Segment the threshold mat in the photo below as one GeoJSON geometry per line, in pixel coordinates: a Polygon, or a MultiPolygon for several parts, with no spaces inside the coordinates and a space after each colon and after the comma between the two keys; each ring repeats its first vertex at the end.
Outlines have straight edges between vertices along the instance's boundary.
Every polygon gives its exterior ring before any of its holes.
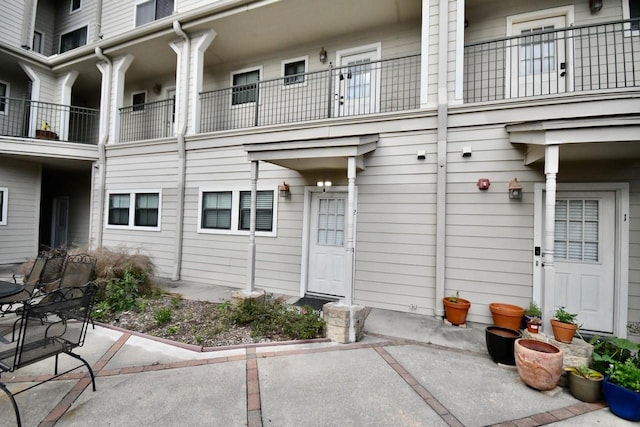
{"type": "Polygon", "coordinates": [[[303,305],[311,306],[313,309],[321,311],[324,304],[328,302],[334,302],[338,300],[334,299],[328,299],[317,297],[306,296],[301,298],[296,302],[292,304],[298,306],[305,306],[303,305]]]}

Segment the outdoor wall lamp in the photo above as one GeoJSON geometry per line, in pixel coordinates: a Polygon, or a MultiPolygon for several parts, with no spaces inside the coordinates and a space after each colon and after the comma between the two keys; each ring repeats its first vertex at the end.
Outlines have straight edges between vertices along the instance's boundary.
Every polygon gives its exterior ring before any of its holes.
{"type": "Polygon", "coordinates": [[[322,47],[319,53],[319,60],[322,64],[326,63],[327,59],[327,53],[324,47],[322,47]]]}
{"type": "Polygon", "coordinates": [[[488,190],[491,184],[490,179],[486,178],[480,178],[477,182],[477,187],[481,190],[488,190]]]}
{"type": "Polygon", "coordinates": [[[522,185],[518,182],[517,178],[513,178],[515,179],[510,180],[508,188],[509,190],[509,199],[515,199],[519,200],[522,199],[522,185]]]}
{"type": "Polygon", "coordinates": [[[322,188],[322,192],[326,192],[326,188],[333,186],[331,181],[317,181],[317,187],[322,188]]]}
{"type": "Polygon", "coordinates": [[[603,5],[603,0],[589,0],[589,6],[591,13],[595,13],[600,11],[602,9],[603,5]]]}
{"type": "Polygon", "coordinates": [[[278,188],[280,197],[288,199],[291,197],[290,189],[288,184],[285,184],[287,183],[283,181],[283,182],[278,188]]]}

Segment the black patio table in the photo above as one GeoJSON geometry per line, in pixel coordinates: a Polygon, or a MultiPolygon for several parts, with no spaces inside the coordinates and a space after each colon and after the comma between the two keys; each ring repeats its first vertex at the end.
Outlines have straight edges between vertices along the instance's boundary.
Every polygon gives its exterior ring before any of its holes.
{"type": "Polygon", "coordinates": [[[24,289],[24,285],[22,284],[6,281],[0,281],[0,298],[8,297],[15,295],[19,293],[24,289]]]}

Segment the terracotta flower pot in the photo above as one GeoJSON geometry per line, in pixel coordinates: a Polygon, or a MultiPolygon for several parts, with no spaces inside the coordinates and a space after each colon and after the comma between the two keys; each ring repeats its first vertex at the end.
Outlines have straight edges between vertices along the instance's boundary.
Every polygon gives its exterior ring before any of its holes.
{"type": "Polygon", "coordinates": [[[464,324],[466,320],[467,314],[471,304],[469,301],[461,298],[457,298],[457,301],[450,301],[448,297],[444,297],[443,302],[444,307],[446,320],[454,325],[464,324]]]}
{"type": "Polygon", "coordinates": [[[493,362],[508,365],[515,365],[514,352],[514,344],[515,340],[522,337],[521,331],[495,326],[488,326],[485,330],[485,335],[487,350],[493,362]]]}
{"type": "Polygon", "coordinates": [[[540,390],[550,390],[556,387],[562,374],[563,354],[559,348],[550,344],[540,341],[520,338],[516,340],[514,346],[515,360],[518,373],[523,382],[531,387],[540,390]]]}
{"type": "Polygon", "coordinates": [[[527,325],[527,330],[531,333],[539,333],[540,326],[541,326],[540,324],[528,322],[527,325]]]}
{"type": "Polygon", "coordinates": [[[520,329],[522,318],[524,314],[524,308],[510,304],[500,303],[491,303],[489,307],[493,318],[494,325],[514,330],[520,329]]]}
{"type": "Polygon", "coordinates": [[[577,330],[577,325],[568,323],[561,322],[555,319],[550,320],[555,340],[564,343],[571,343],[575,334],[577,330]]]}

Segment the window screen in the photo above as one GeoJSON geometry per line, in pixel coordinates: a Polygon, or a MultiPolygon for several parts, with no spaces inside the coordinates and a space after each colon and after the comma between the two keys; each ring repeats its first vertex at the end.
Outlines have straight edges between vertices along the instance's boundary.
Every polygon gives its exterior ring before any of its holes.
{"type": "Polygon", "coordinates": [[[259,70],[236,74],[233,75],[232,105],[236,105],[253,102],[257,102],[257,83],[259,80],[259,70]]]}
{"type": "Polygon", "coordinates": [[[139,226],[156,227],[158,224],[159,200],[159,194],[155,193],[140,193],[135,195],[135,210],[134,225],[139,226]]]}
{"type": "Polygon", "coordinates": [[[203,195],[202,205],[201,226],[203,228],[218,229],[231,229],[232,192],[204,192],[203,195]]]}
{"type": "Polygon", "coordinates": [[[306,70],[305,69],[305,60],[300,60],[302,61],[298,61],[285,64],[284,69],[284,76],[285,74],[284,84],[287,85],[304,82],[305,78],[304,74],[306,70]],[[285,77],[287,76],[293,76],[291,77],[285,77]]]}
{"type": "Polygon", "coordinates": [[[113,225],[129,225],[129,214],[130,194],[111,194],[109,197],[109,205],[108,224],[113,225]]]}
{"type": "Polygon", "coordinates": [[[87,44],[87,28],[86,26],[71,32],[62,35],[60,42],[60,54],[65,52],[87,44]]]}
{"type": "MultiPolygon", "coordinates": [[[[256,231],[272,231],[273,213],[273,191],[257,191],[256,214],[256,231]]],[[[250,230],[251,191],[244,191],[240,193],[240,218],[239,229],[244,230],[250,230]]]]}
{"type": "Polygon", "coordinates": [[[577,200],[571,199],[569,200],[557,200],[556,205],[555,232],[555,257],[560,259],[589,262],[599,262],[599,200],[577,200]]]}
{"type": "Polygon", "coordinates": [[[136,27],[143,25],[168,16],[172,14],[174,10],[174,0],[152,0],[136,5],[136,18],[135,23],[136,27]]]}

